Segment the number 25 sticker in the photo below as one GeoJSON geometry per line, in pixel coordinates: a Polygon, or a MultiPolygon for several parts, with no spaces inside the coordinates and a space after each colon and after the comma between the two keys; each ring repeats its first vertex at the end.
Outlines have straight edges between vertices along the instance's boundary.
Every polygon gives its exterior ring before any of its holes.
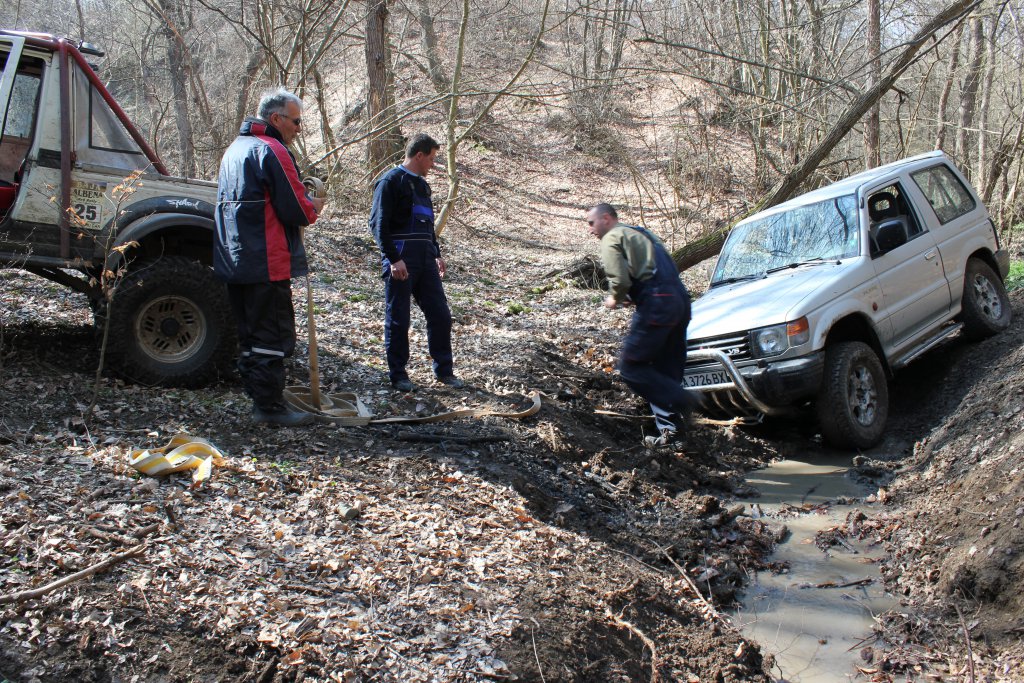
{"type": "Polygon", "coordinates": [[[81,181],[74,181],[72,185],[71,208],[72,216],[71,221],[79,227],[95,230],[102,229],[104,205],[107,200],[105,196],[107,184],[81,181]]]}

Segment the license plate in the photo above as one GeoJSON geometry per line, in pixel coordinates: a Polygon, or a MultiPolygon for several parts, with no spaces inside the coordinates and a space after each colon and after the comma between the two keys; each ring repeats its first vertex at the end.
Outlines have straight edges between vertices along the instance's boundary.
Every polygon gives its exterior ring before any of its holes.
{"type": "Polygon", "coordinates": [[[683,386],[690,388],[698,388],[731,383],[729,376],[724,370],[720,371],[713,371],[688,374],[684,375],[683,382],[683,386]]]}

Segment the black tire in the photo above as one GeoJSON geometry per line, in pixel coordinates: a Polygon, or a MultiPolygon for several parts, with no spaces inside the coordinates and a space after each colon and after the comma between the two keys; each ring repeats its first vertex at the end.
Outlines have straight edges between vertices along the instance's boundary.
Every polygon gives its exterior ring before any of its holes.
{"type": "Polygon", "coordinates": [[[128,273],[116,287],[111,305],[110,331],[107,346],[108,367],[116,373],[134,382],[150,385],[193,387],[204,385],[215,378],[222,367],[235,353],[237,333],[224,284],[216,280],[210,267],[180,256],[166,256],[158,259],[133,263],[128,273]]]}
{"type": "Polygon", "coordinates": [[[1006,329],[1010,325],[1012,314],[1009,299],[1004,285],[991,268],[981,260],[972,258],[966,263],[964,286],[960,319],[963,323],[963,335],[970,340],[980,340],[991,336],[1006,329]]]}
{"type": "Polygon", "coordinates": [[[816,402],[817,417],[824,437],[833,446],[844,449],[864,449],[875,445],[880,441],[886,425],[889,405],[887,377],[881,362],[873,349],[865,343],[853,341],[834,344],[826,349],[823,383],[816,402]]]}

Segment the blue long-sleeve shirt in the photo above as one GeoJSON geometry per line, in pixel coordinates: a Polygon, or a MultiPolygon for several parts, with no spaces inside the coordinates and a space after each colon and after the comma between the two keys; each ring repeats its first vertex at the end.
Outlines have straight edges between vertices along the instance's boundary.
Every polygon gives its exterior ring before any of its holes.
{"type": "Polygon", "coordinates": [[[400,165],[384,174],[375,184],[371,210],[369,218],[369,228],[383,257],[393,263],[402,259],[400,248],[394,236],[407,234],[411,231],[424,230],[424,237],[432,243],[435,257],[441,256],[432,220],[429,225],[415,226],[412,221],[414,204],[418,202],[429,206],[431,201],[431,188],[424,178],[409,171],[400,165]]]}

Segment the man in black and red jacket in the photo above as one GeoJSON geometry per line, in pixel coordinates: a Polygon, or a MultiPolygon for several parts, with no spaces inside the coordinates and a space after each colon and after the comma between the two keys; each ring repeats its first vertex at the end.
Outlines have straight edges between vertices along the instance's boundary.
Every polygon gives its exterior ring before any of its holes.
{"type": "Polygon", "coordinates": [[[296,138],[301,126],[302,102],[297,96],[281,88],[263,95],[256,118],[245,119],[239,135],[223,156],[219,173],[213,262],[216,275],[227,284],[229,297],[238,326],[240,349],[238,367],[246,392],[254,401],[253,418],[254,422],[292,426],[312,423],[314,416],[289,409],[282,396],[285,383],[284,358],[293,354],[296,338],[290,279],[307,273],[308,268],[300,227],[314,223],[323,207],[323,199],[308,197],[293,156],[287,146],[296,138]]]}

